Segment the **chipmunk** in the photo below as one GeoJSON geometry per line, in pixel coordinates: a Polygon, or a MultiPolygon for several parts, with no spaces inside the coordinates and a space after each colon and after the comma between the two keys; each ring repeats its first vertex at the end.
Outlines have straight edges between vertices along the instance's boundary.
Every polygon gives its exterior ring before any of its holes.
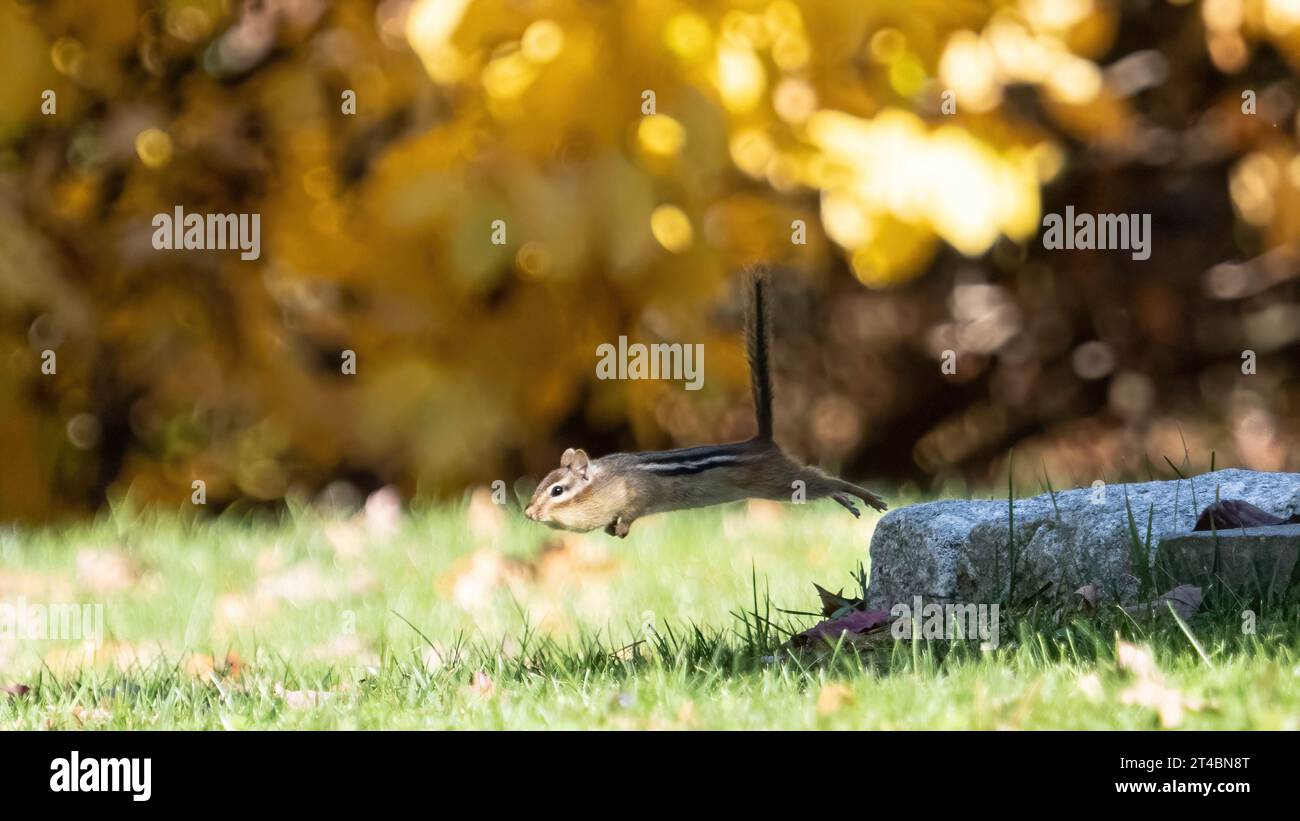
{"type": "Polygon", "coordinates": [[[747,352],[758,431],[756,437],[744,442],[651,452],[617,453],[591,460],[583,449],[566,448],[559,464],[538,486],[524,512],[526,517],[554,528],[583,532],[603,527],[610,535],[625,538],[636,519],[655,513],[703,507],[750,498],[791,500],[796,481],[804,481],[807,499],[831,498],[858,517],[854,496],[877,510],[886,510],[886,503],[876,494],[810,466],[802,465],[785,453],[773,439],[772,384],[770,369],[771,332],[765,272],[751,274],[752,297],[746,329],[747,352]]]}

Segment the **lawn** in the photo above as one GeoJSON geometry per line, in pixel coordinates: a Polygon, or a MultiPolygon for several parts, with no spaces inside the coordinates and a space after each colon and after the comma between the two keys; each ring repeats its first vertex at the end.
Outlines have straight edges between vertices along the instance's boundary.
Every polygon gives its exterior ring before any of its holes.
{"type": "Polygon", "coordinates": [[[104,640],[99,645],[16,637],[12,625],[0,645],[0,728],[952,728],[1300,728],[1300,612],[1294,607],[1259,610],[1254,634],[1243,632],[1240,606],[1208,608],[1181,625],[1171,618],[1141,624],[1115,611],[1064,615],[1048,604],[1002,614],[1003,640],[994,648],[967,642],[884,642],[872,649],[792,657],[779,651],[784,629],[806,628],[816,619],[777,611],[817,609],[813,583],[851,589],[857,563],[866,561],[874,514],[857,521],[833,505],[739,505],[641,520],[627,540],[553,533],[478,494],[464,503],[403,512],[379,498],[354,517],[325,516],[305,507],[277,517],[231,512],[216,518],[147,513],[120,506],[93,523],[48,529],[0,531],[0,604],[102,603],[104,640]]]}

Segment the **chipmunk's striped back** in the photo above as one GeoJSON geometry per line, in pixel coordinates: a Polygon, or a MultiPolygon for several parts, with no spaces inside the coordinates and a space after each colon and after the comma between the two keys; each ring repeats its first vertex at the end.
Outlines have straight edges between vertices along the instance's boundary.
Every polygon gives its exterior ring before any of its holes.
{"type": "Polygon", "coordinates": [[[675,476],[696,474],[716,468],[737,467],[752,463],[763,456],[746,443],[729,444],[686,448],[664,451],[633,454],[633,464],[637,469],[661,476],[675,476]]]}

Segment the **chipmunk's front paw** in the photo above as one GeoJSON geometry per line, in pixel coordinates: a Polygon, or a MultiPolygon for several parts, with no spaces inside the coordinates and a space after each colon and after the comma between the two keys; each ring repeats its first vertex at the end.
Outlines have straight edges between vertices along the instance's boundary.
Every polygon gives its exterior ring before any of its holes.
{"type": "Polygon", "coordinates": [[[626,538],[629,532],[632,521],[621,517],[617,517],[604,529],[607,534],[621,538],[626,538]]]}

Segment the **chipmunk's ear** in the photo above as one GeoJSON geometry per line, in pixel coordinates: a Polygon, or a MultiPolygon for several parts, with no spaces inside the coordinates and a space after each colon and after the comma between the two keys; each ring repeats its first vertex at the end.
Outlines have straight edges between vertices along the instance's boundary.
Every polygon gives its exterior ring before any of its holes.
{"type": "Polygon", "coordinates": [[[561,467],[566,467],[584,477],[586,477],[589,460],[587,455],[584,450],[569,448],[562,454],[561,467]]]}

